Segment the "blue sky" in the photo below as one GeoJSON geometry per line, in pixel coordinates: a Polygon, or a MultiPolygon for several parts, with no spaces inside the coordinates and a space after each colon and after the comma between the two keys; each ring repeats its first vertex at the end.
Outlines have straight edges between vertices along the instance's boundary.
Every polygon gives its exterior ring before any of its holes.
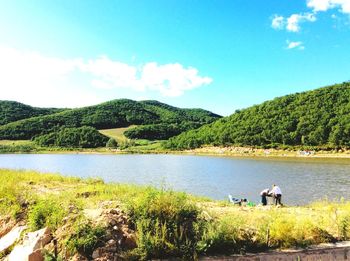
{"type": "Polygon", "coordinates": [[[339,82],[350,80],[350,0],[227,0],[207,1],[203,0],[113,1],[65,0],[55,1],[33,0],[1,0],[0,5],[0,99],[16,100],[35,106],[76,107],[95,104],[116,98],[153,99],[181,107],[201,107],[223,115],[229,115],[236,109],[243,108],[286,94],[308,90],[339,82]]]}

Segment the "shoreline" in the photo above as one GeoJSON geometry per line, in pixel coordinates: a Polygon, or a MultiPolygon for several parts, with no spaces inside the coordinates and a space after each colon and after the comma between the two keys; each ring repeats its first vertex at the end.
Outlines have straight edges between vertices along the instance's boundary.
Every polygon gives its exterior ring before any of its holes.
{"type": "Polygon", "coordinates": [[[30,151],[16,151],[0,152],[0,155],[13,154],[85,154],[108,155],[142,154],[160,154],[181,155],[204,156],[218,156],[240,158],[272,159],[281,159],[285,158],[294,159],[350,159],[350,150],[339,152],[334,150],[330,151],[323,150],[306,152],[302,150],[297,150],[267,149],[263,149],[244,147],[203,147],[198,149],[175,151],[177,150],[132,150],[104,149],[106,148],[86,149],[55,149],[41,149],[30,151]]]}

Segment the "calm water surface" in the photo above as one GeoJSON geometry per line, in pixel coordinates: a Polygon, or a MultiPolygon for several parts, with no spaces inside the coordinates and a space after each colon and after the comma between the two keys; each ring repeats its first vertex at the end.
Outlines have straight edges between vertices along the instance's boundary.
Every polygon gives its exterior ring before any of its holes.
{"type": "Polygon", "coordinates": [[[350,200],[350,159],[329,160],[303,159],[256,159],[202,156],[168,155],[90,155],[68,154],[61,155],[53,154],[5,154],[0,156],[0,168],[30,169],[45,172],[54,172],[72,176],[87,177],[100,177],[108,182],[119,182],[124,183],[147,184],[158,186],[164,186],[180,191],[185,191],[195,195],[206,196],[215,199],[227,199],[228,194],[238,197],[245,197],[253,201],[259,202],[259,192],[275,183],[281,187],[283,194],[282,201],[289,204],[303,204],[327,197],[331,199],[343,197],[350,200]]]}

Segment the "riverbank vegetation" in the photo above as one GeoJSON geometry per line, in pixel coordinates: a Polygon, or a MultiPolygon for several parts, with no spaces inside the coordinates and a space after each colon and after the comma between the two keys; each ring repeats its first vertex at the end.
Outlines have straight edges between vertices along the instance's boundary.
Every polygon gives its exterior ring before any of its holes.
{"type": "Polygon", "coordinates": [[[317,147],[321,149],[333,148],[331,149],[350,148],[350,82],[343,83],[310,91],[283,96],[242,110],[238,110],[230,116],[226,117],[197,129],[185,132],[169,140],[164,146],[169,149],[176,149],[180,150],[197,148],[204,145],[219,146],[258,146],[266,148],[288,148],[296,146],[304,146],[317,147]]]}
{"type": "MultiPolygon", "coordinates": [[[[272,206],[262,207],[239,207],[230,204],[197,197],[163,188],[143,187],[125,184],[108,184],[98,179],[83,179],[50,174],[45,174],[29,171],[19,171],[0,169],[0,220],[8,226],[20,223],[28,225],[28,229],[33,231],[48,226],[58,242],[56,246],[59,256],[67,255],[69,256],[78,255],[90,258],[97,253],[101,256],[113,255],[130,260],[146,260],[154,258],[180,257],[187,260],[195,259],[202,255],[230,254],[263,251],[270,249],[301,247],[327,242],[332,242],[350,239],[350,203],[345,201],[330,202],[326,201],[318,202],[302,207],[276,207],[272,206]]],[[[52,242],[45,247],[47,255],[53,256],[54,246],[52,242]]]]}

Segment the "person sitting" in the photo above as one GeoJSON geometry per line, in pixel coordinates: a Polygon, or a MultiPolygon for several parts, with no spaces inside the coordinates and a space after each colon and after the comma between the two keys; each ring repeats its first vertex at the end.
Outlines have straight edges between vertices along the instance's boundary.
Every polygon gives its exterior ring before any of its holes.
{"type": "Polygon", "coordinates": [[[275,205],[282,205],[281,201],[282,193],[281,189],[277,186],[278,185],[273,184],[272,189],[270,192],[270,196],[271,195],[274,197],[275,205]]]}
{"type": "Polygon", "coordinates": [[[263,206],[266,206],[267,204],[267,197],[269,196],[270,192],[268,188],[264,189],[263,192],[262,190],[260,194],[261,198],[261,202],[263,206]]]}

